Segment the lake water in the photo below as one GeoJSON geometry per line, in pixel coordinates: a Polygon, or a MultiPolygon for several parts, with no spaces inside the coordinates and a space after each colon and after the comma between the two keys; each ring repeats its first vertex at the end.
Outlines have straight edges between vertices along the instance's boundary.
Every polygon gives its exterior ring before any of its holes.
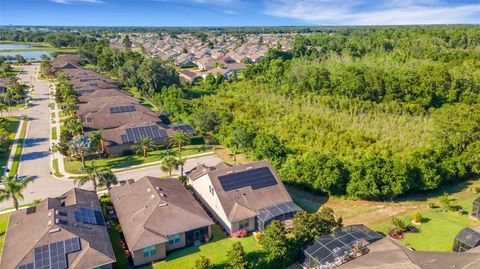
{"type": "Polygon", "coordinates": [[[50,52],[42,50],[42,47],[32,46],[34,45],[22,44],[0,44],[0,56],[13,57],[14,57],[18,54],[23,56],[25,59],[30,60],[40,60],[42,55],[45,55],[50,56],[50,52]],[[36,51],[24,51],[12,52],[13,51],[6,52],[2,51],[9,50],[32,49],[33,48],[37,48],[40,50],[36,51]]]}

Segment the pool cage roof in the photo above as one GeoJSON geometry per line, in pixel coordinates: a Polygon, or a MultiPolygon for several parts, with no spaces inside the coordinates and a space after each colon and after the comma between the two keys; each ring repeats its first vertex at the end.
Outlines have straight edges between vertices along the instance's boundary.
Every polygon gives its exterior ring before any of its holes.
{"type": "Polygon", "coordinates": [[[304,262],[307,268],[334,268],[348,261],[369,252],[366,246],[374,242],[383,238],[383,236],[363,225],[351,225],[339,229],[334,233],[322,236],[315,239],[303,249],[306,261],[304,262]]]}
{"type": "Polygon", "coordinates": [[[476,198],[473,202],[472,206],[472,210],[471,215],[476,218],[479,218],[480,216],[480,197],[476,198]]]}
{"type": "MultiPolygon", "coordinates": [[[[257,213],[257,222],[259,223],[260,229],[264,228],[268,222],[274,219],[279,217],[286,216],[289,218],[295,214],[296,212],[303,211],[299,206],[292,202],[282,202],[284,203],[277,204],[267,208],[263,208],[258,210],[257,213]]],[[[280,218],[281,221],[284,218],[280,218]]]]}
{"type": "Polygon", "coordinates": [[[464,228],[456,235],[453,250],[457,252],[463,252],[471,249],[476,247],[480,245],[480,233],[475,231],[475,230],[468,228],[464,228]]]}

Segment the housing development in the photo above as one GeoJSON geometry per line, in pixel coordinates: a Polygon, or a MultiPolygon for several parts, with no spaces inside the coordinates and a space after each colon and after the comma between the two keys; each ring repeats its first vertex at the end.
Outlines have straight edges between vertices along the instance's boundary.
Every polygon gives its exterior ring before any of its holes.
{"type": "Polygon", "coordinates": [[[474,1],[325,1],[309,0],[287,1],[176,1],[78,0],[0,1],[0,269],[406,269],[480,269],[480,5],[474,1]]]}

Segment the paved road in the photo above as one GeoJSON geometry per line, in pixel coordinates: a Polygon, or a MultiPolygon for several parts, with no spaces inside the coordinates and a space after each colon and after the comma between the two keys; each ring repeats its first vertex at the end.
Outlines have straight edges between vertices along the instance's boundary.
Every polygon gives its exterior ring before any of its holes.
{"type": "MultiPolygon", "coordinates": [[[[73,183],[68,181],[62,181],[52,178],[50,174],[51,159],[49,149],[50,126],[49,107],[49,88],[47,83],[43,81],[39,81],[32,78],[38,65],[30,65],[24,67],[19,76],[22,83],[32,84],[35,89],[31,101],[32,105],[30,108],[23,110],[22,114],[28,115],[30,119],[25,140],[22,154],[20,159],[20,163],[18,177],[30,176],[35,180],[25,190],[23,194],[25,199],[20,203],[27,203],[31,202],[35,199],[39,199],[51,196],[58,196],[73,187],[73,183]]],[[[11,201],[0,203],[0,208],[11,206],[11,201]]]]}
{"type": "MultiPolygon", "coordinates": [[[[36,199],[41,199],[58,196],[70,190],[74,185],[72,181],[55,179],[50,175],[52,158],[49,151],[50,143],[50,111],[49,106],[50,100],[48,83],[30,78],[33,76],[38,65],[30,65],[23,68],[24,72],[20,73],[20,78],[23,83],[32,84],[36,88],[31,101],[33,105],[29,108],[24,110],[22,114],[28,115],[31,119],[28,126],[27,132],[18,173],[19,177],[29,176],[33,178],[34,182],[29,185],[23,193],[25,199],[20,203],[29,203],[36,199]]],[[[166,174],[161,172],[158,165],[139,169],[117,173],[118,180],[136,179],[136,180],[144,176],[165,176],[166,174]]],[[[214,165],[221,161],[217,156],[206,156],[187,160],[184,169],[188,171],[198,164],[214,165]]],[[[0,203],[0,209],[12,206],[11,200],[0,203]]],[[[87,183],[81,188],[91,189],[91,184],[87,183]]]]}

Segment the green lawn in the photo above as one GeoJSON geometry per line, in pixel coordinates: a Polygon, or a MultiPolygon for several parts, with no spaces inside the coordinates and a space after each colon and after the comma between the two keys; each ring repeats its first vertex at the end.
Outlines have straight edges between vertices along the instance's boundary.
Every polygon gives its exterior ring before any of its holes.
{"type": "MultiPolygon", "coordinates": [[[[467,215],[461,216],[456,212],[450,212],[441,208],[437,208],[422,212],[422,215],[427,221],[419,226],[415,226],[417,231],[407,234],[405,239],[399,242],[405,245],[411,247],[416,250],[429,251],[451,251],[456,234],[463,228],[478,225],[478,222],[471,219],[467,215]]],[[[372,225],[372,228],[385,234],[393,227],[389,218],[388,220],[372,225]]],[[[406,223],[410,223],[412,214],[402,214],[396,217],[403,219],[406,223]]]]}
{"type": "Polygon", "coordinates": [[[253,261],[261,255],[261,247],[254,239],[252,235],[245,238],[233,239],[227,238],[219,226],[215,225],[212,228],[213,239],[211,242],[174,251],[169,254],[168,255],[166,260],[161,262],[155,263],[151,266],[143,267],[144,269],[149,268],[159,269],[182,268],[190,269],[194,267],[195,260],[202,255],[210,259],[213,264],[215,264],[215,268],[225,268],[226,252],[235,242],[240,241],[242,244],[249,259],[253,261]]]}
{"type": "Polygon", "coordinates": [[[54,140],[57,139],[57,129],[55,126],[51,128],[52,139],[54,140]]]}
{"type": "MultiPolygon", "coordinates": [[[[19,119],[16,117],[1,117],[8,120],[8,126],[9,136],[12,143],[13,143],[14,138],[18,128],[19,123],[19,119]]],[[[7,164],[10,152],[10,149],[5,152],[1,152],[0,155],[0,167],[6,166],[7,164]]]]}
{"type": "Polygon", "coordinates": [[[14,157],[10,171],[10,176],[15,176],[17,172],[20,160],[21,152],[22,154],[23,143],[26,133],[27,125],[28,121],[24,120],[21,127],[21,130],[17,146],[15,152],[14,157]]]}
{"type": "Polygon", "coordinates": [[[1,256],[1,255],[3,248],[4,241],[8,223],[9,218],[10,214],[8,213],[6,214],[1,214],[0,217],[0,258],[1,256]]]}
{"type": "Polygon", "coordinates": [[[63,173],[62,175],[59,171],[58,163],[58,159],[54,159],[53,162],[54,175],[58,177],[63,177],[63,173]]]}
{"type": "MultiPolygon", "coordinates": [[[[95,166],[98,168],[109,168],[111,169],[128,167],[129,166],[143,164],[151,162],[160,161],[167,151],[163,150],[158,150],[156,151],[150,152],[148,157],[144,157],[139,155],[132,155],[116,157],[105,159],[101,159],[95,160],[95,166]]],[[[176,153],[176,150],[172,149],[170,150],[170,154],[176,156],[186,156],[201,153],[207,151],[203,145],[191,145],[185,146],[181,155],[176,153]]],[[[66,172],[74,174],[82,174],[81,161],[71,161],[65,158],[64,163],[66,172]]],[[[87,165],[88,163],[91,161],[87,161],[87,165]]]]}

